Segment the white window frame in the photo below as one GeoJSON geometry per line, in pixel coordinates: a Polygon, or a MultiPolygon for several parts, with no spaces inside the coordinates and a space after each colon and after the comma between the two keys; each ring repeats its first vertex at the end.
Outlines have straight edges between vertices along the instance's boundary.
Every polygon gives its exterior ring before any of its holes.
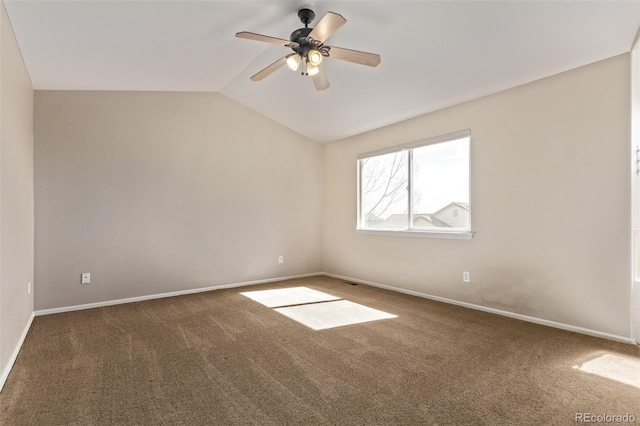
{"type": "MultiPolygon", "coordinates": [[[[469,173],[469,226],[465,228],[438,228],[437,230],[412,227],[413,219],[413,149],[464,138],[469,138],[469,151],[471,151],[471,130],[465,130],[434,137],[401,145],[386,148],[357,155],[357,223],[356,232],[360,234],[438,238],[461,239],[471,239],[474,234],[471,230],[471,173],[469,173]],[[386,154],[398,152],[408,150],[408,208],[407,229],[378,229],[362,228],[362,194],[361,179],[363,163],[361,160],[386,154]]],[[[471,158],[469,158],[469,169],[471,169],[471,158]]]]}

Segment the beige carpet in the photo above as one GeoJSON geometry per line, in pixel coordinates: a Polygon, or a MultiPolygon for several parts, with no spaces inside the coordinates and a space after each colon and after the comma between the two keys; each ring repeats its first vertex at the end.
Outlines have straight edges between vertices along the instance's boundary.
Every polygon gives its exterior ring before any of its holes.
{"type": "Polygon", "coordinates": [[[639,348],[361,285],[353,286],[336,279],[318,277],[40,317],[36,317],[0,398],[0,425],[126,424],[155,425],[251,424],[438,425],[573,425],[576,413],[635,415],[640,424],[640,391],[631,377],[625,384],[620,378],[635,374],[640,364],[639,348]],[[316,331],[240,294],[240,292],[303,286],[397,316],[392,318],[316,331]],[[606,378],[613,370],[618,378],[606,378]]]}

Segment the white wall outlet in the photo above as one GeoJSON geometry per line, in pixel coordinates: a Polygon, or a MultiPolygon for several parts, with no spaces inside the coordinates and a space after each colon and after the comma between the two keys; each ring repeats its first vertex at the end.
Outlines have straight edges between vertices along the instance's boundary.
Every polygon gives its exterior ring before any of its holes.
{"type": "Polygon", "coordinates": [[[464,271],[463,274],[463,282],[469,283],[470,281],[470,272],[466,271],[464,271]]]}
{"type": "Polygon", "coordinates": [[[31,282],[28,282],[28,293],[30,296],[31,292],[31,282]]]}
{"type": "Polygon", "coordinates": [[[82,273],[81,279],[81,283],[84,284],[89,284],[90,282],[90,273],[82,273]]]}
{"type": "Polygon", "coordinates": [[[284,258],[283,256],[279,256],[278,258],[278,262],[279,264],[283,264],[284,262],[284,258]]]}

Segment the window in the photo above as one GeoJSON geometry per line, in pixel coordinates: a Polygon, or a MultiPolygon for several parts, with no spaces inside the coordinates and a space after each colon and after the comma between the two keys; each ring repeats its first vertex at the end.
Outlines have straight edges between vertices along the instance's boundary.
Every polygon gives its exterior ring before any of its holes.
{"type": "Polygon", "coordinates": [[[467,233],[470,238],[469,160],[470,130],[469,130],[358,156],[358,197],[358,229],[372,231],[405,231],[428,234],[456,234],[467,233]]]}

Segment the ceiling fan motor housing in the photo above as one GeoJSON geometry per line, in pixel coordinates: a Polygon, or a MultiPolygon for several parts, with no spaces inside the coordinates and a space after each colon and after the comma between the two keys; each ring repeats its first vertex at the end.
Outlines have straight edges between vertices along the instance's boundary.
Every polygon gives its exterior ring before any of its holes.
{"type": "Polygon", "coordinates": [[[298,46],[292,48],[294,51],[304,57],[305,57],[312,48],[307,38],[309,34],[312,30],[312,28],[302,28],[296,30],[291,34],[290,39],[293,42],[298,44],[298,46]]]}
{"type": "Polygon", "coordinates": [[[311,9],[303,8],[298,11],[298,17],[305,26],[305,28],[298,29],[291,33],[290,38],[291,41],[299,45],[291,49],[303,57],[307,57],[309,51],[318,47],[310,43],[308,38],[307,38],[314,28],[308,28],[308,24],[315,19],[315,14],[311,9]]]}
{"type": "Polygon", "coordinates": [[[301,45],[307,43],[306,39],[313,29],[314,28],[300,28],[291,33],[290,38],[291,41],[294,42],[301,44],[301,45]]]}

